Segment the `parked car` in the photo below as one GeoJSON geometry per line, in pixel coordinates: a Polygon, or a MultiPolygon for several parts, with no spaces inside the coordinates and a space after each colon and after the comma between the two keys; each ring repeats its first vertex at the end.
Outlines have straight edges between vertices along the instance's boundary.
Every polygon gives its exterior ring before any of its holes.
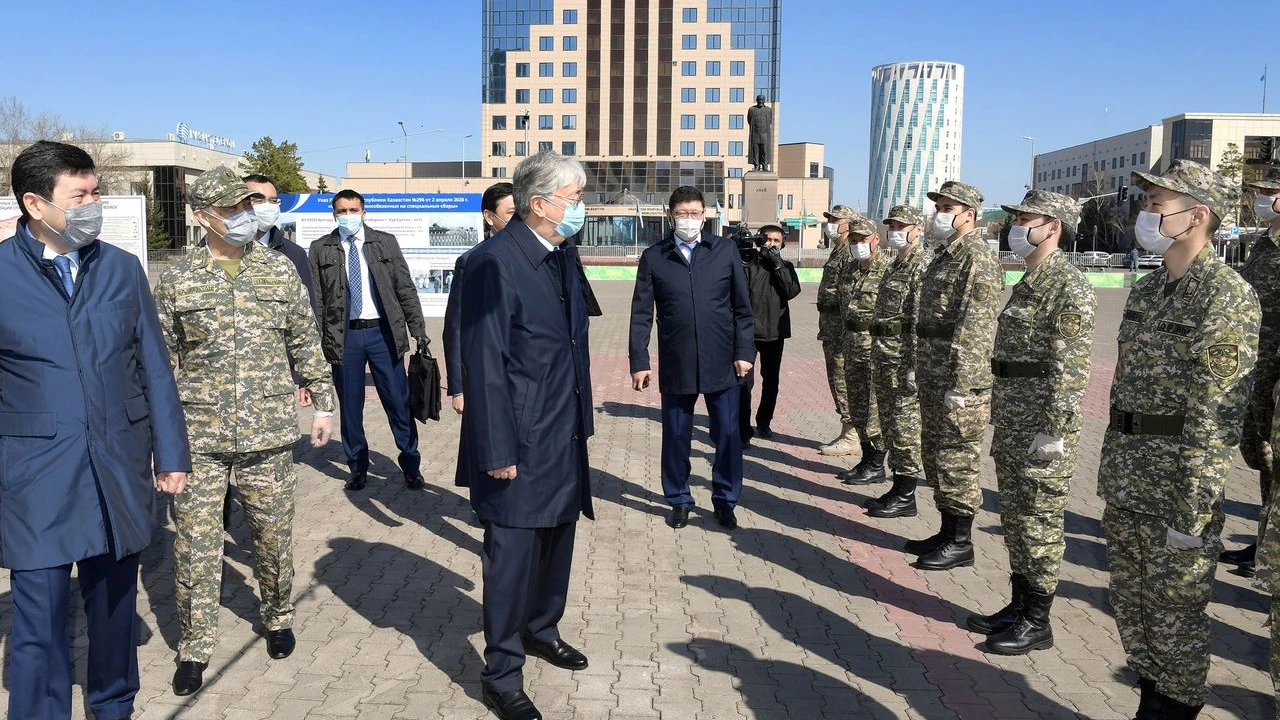
{"type": "Polygon", "coordinates": [[[1081,254],[1081,265],[1085,267],[1098,268],[1109,267],[1111,259],[1111,254],[1103,251],[1086,251],[1081,254]]]}
{"type": "Polygon", "coordinates": [[[1162,256],[1154,254],[1147,254],[1139,256],[1138,265],[1141,268],[1157,268],[1161,266],[1163,261],[1162,256]]]}

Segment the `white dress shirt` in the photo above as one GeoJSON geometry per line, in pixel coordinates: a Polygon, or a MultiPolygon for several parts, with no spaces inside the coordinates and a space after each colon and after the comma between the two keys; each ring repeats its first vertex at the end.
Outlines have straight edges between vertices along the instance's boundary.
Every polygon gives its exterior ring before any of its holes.
{"type": "Polygon", "coordinates": [[[363,253],[364,235],[364,225],[353,235],[346,235],[344,230],[339,229],[340,239],[343,249],[343,272],[348,273],[348,261],[351,243],[354,241],[359,259],[361,271],[361,311],[358,317],[349,317],[348,320],[375,320],[380,318],[376,305],[372,298],[371,279],[366,259],[363,253]]]}
{"type": "MultiPolygon", "coordinates": [[[[79,250],[73,250],[65,255],[70,261],[70,266],[73,284],[77,281],[79,272],[80,262],[79,250]]],[[[60,255],[54,252],[48,245],[44,245],[43,252],[43,258],[51,261],[60,255]]]]}
{"type": "Polygon", "coordinates": [[[677,246],[685,260],[687,264],[691,265],[693,253],[700,241],[700,237],[687,244],[678,234],[675,238],[677,246]]]}

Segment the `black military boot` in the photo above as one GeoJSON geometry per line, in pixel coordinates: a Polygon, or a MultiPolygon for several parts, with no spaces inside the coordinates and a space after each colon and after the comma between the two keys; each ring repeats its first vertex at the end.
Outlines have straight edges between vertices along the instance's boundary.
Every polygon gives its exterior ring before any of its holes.
{"type": "Polygon", "coordinates": [[[974,550],[971,538],[971,531],[974,518],[972,515],[964,516],[944,514],[943,518],[951,517],[950,531],[945,537],[943,543],[930,552],[921,556],[914,565],[918,568],[928,570],[948,570],[958,567],[974,565],[974,550]]]}
{"type": "Polygon", "coordinates": [[[1238,566],[1246,562],[1252,563],[1255,559],[1257,546],[1256,543],[1237,550],[1225,550],[1220,553],[1219,558],[1219,562],[1229,564],[1233,564],[1238,566]]]}
{"type": "Polygon", "coordinates": [[[966,622],[966,626],[969,630],[986,635],[992,635],[1003,632],[1013,626],[1017,621],[1022,611],[1029,585],[1024,575],[1013,573],[1010,577],[1012,590],[1012,598],[1010,603],[996,613],[989,615],[974,614],[969,616],[966,622]]]}
{"type": "Polygon", "coordinates": [[[1138,715],[1135,716],[1135,720],[1196,720],[1204,704],[1188,705],[1159,692],[1152,683],[1150,692],[1151,697],[1145,711],[1140,704],[1138,715]]]}
{"type": "Polygon", "coordinates": [[[987,650],[992,653],[1003,655],[1023,655],[1035,650],[1053,647],[1053,636],[1050,619],[1050,611],[1055,595],[1054,593],[1043,593],[1027,588],[1022,610],[1016,622],[1004,631],[989,637],[986,643],[987,650]]]}
{"type": "Polygon", "coordinates": [[[1140,695],[1140,699],[1136,715],[1134,720],[1159,720],[1159,715],[1152,715],[1152,704],[1157,693],[1155,686],[1154,681],[1145,677],[1139,676],[1140,695]]]}
{"type": "Polygon", "coordinates": [[[954,516],[943,513],[941,517],[941,527],[939,531],[930,537],[919,540],[910,540],[905,543],[904,548],[905,553],[917,555],[927,555],[946,542],[951,535],[954,516]]]}
{"type": "Polygon", "coordinates": [[[880,497],[867,500],[865,506],[868,510],[868,516],[879,518],[914,517],[918,514],[915,495],[916,488],[918,481],[916,477],[894,474],[891,489],[880,497]]]}
{"type": "Polygon", "coordinates": [[[873,441],[861,441],[861,459],[848,474],[841,478],[843,484],[856,485],[877,483],[884,479],[884,461],[886,452],[877,448],[873,441]]]}

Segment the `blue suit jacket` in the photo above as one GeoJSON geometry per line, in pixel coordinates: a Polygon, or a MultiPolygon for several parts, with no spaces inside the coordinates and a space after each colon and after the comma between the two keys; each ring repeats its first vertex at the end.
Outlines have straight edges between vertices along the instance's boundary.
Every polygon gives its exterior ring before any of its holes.
{"type": "Polygon", "coordinates": [[[118,559],[148,547],[153,532],[155,495],[153,473],[191,470],[184,418],[147,278],[134,256],[100,241],[80,250],[81,265],[73,296],[67,299],[55,266],[42,258],[43,246],[20,225],[17,235],[0,244],[0,286],[4,289],[4,312],[0,313],[0,565],[19,570],[48,568],[107,553],[112,547],[118,559]]]}
{"type": "Polygon", "coordinates": [[[579,512],[593,518],[586,439],[594,433],[587,317],[579,276],[567,261],[563,289],[555,283],[551,255],[524,223],[514,219],[504,229],[468,253],[460,310],[462,376],[466,406],[462,421],[457,482],[470,487],[472,505],[480,519],[512,527],[550,527],[577,520],[579,512]],[[517,465],[518,478],[510,481],[493,479],[486,471],[517,465]]]}
{"type": "Polygon", "coordinates": [[[445,357],[447,394],[451,397],[463,393],[461,362],[461,331],[460,326],[462,285],[468,258],[474,248],[459,255],[456,261],[445,313],[442,337],[445,357]]]}
{"type": "Polygon", "coordinates": [[[660,371],[658,377],[660,391],[665,394],[701,394],[721,391],[740,384],[733,365],[735,361],[755,362],[754,321],[741,257],[734,242],[703,232],[690,264],[686,263],[673,234],[646,249],[640,257],[632,301],[629,352],[631,373],[650,370],[649,343],[656,312],[660,371]]]}

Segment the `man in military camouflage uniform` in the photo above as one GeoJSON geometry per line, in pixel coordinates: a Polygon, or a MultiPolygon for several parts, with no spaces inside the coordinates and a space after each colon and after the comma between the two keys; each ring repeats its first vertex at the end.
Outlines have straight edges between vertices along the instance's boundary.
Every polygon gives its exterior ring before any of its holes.
{"type": "Polygon", "coordinates": [[[890,263],[889,255],[879,251],[878,228],[874,222],[859,215],[850,221],[848,247],[851,260],[843,293],[842,315],[844,324],[843,347],[846,392],[850,415],[859,440],[860,460],[854,467],[836,475],[844,484],[862,484],[878,482],[883,479],[885,454],[873,385],[871,354],[872,346],[871,331],[879,283],[890,263]]]}
{"type": "Polygon", "coordinates": [[[1230,207],[1231,188],[1225,178],[1193,161],[1175,160],[1162,176],[1134,171],[1132,181],[1148,194],[1134,231],[1145,250],[1163,255],[1163,266],[1136,282],[1127,301],[1118,336],[1118,355],[1110,401],[1110,422],[1104,438],[1097,491],[1106,503],[1103,518],[1110,574],[1110,599],[1130,667],[1139,675],[1142,693],[1137,718],[1195,718],[1208,695],[1210,625],[1206,610],[1211,594],[1223,520],[1223,490],[1240,436],[1241,417],[1250,395],[1261,312],[1254,292],[1240,276],[1220,261],[1209,242],[1230,207]]]}
{"type": "Polygon", "coordinates": [[[845,378],[843,340],[844,328],[843,317],[843,288],[851,262],[848,245],[849,221],[858,215],[848,205],[837,205],[824,214],[828,222],[824,226],[824,234],[831,244],[831,251],[824,267],[817,294],[817,306],[819,317],[817,339],[822,342],[829,386],[842,424],[841,434],[818,449],[821,454],[831,456],[852,454],[855,440],[853,436],[855,432],[849,406],[845,378]]]}
{"type": "Polygon", "coordinates": [[[865,503],[869,515],[880,518],[913,517],[917,514],[915,491],[922,476],[920,411],[916,379],[916,341],[915,330],[922,277],[931,257],[921,241],[924,216],[913,206],[897,205],[892,208],[884,222],[888,230],[886,238],[888,249],[897,252],[881,280],[877,294],[872,329],[872,361],[876,400],[883,440],[882,451],[887,449],[893,470],[893,484],[888,492],[865,503]]]}
{"type": "Polygon", "coordinates": [[[154,294],[185,414],[193,457],[193,471],[185,491],[174,499],[177,531],[174,547],[177,603],[181,632],[173,691],[186,696],[198,690],[216,640],[221,581],[223,533],[221,517],[228,481],[233,474],[250,529],[261,596],[261,612],[271,658],[285,658],[293,651],[292,532],[296,480],[291,445],[299,438],[291,363],[316,410],[311,442],[318,447],[329,439],[334,401],[307,292],[289,259],[253,243],[257,225],[251,210],[250,191],[228,167],[220,166],[199,176],[187,193],[196,218],[208,231],[207,240],[162,274],[154,294]]]}
{"type": "Polygon", "coordinates": [[[1003,270],[977,227],[983,197],[976,188],[957,181],[948,181],[936,192],[927,193],[937,208],[929,230],[944,243],[923,274],[916,332],[918,340],[917,370],[922,424],[922,453],[925,472],[935,491],[935,502],[941,514],[941,530],[929,538],[907,542],[905,551],[920,556],[915,566],[929,570],[945,570],[974,563],[971,532],[974,515],[980,504],[979,470],[981,445],[989,414],[992,380],[990,360],[1003,286],[1003,270]]]}
{"type": "MultiPolygon", "coordinates": [[[[1244,417],[1240,448],[1243,459],[1250,468],[1258,470],[1262,509],[1257,538],[1264,536],[1273,470],[1272,431],[1272,418],[1275,408],[1273,391],[1280,378],[1280,168],[1272,168],[1262,180],[1246,183],[1246,187],[1257,192],[1254,209],[1259,221],[1269,223],[1268,229],[1255,240],[1240,273],[1257,294],[1262,313],[1254,387],[1244,417]]],[[[1256,543],[1241,549],[1221,552],[1220,561],[1238,565],[1240,574],[1250,578],[1253,574],[1256,543]]]]}
{"type": "Polygon", "coordinates": [[[1001,206],[1015,218],[1009,234],[1010,248],[1026,262],[1026,271],[999,317],[991,367],[994,377],[991,413],[995,429],[991,446],[1000,494],[1000,515],[1011,571],[1012,601],[993,615],[971,615],[966,623],[970,629],[990,636],[985,644],[989,653],[1019,655],[1054,645],[1049,615],[1055,595],[1065,546],[1063,513],[1077,459],[1077,447],[1083,422],[1082,405],[1089,378],[1093,332],[1097,310],[1096,294],[1086,277],[1069,262],[1059,247],[1073,238],[1080,214],[1077,201],[1057,193],[1032,189],[1018,205],[1001,206]]]}

